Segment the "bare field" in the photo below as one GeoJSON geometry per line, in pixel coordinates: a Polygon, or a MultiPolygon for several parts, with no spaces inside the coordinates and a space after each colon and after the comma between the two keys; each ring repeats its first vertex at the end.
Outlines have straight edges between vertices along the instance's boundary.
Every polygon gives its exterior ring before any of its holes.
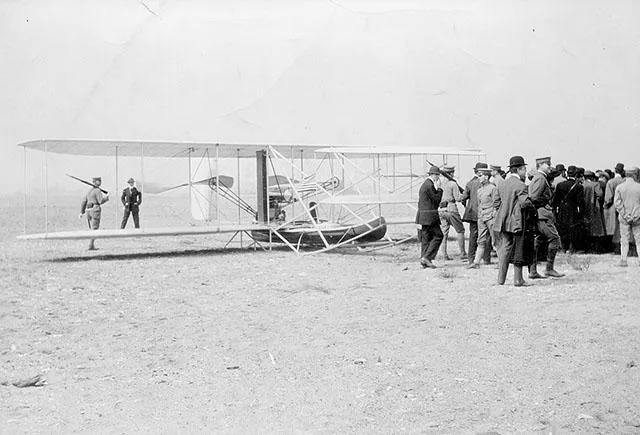
{"type": "MultiPolygon", "coordinates": [[[[14,239],[22,230],[22,208],[7,199],[0,215],[0,383],[0,419],[0,433],[317,433],[640,433],[640,268],[635,257],[626,270],[613,267],[618,257],[608,255],[571,258],[573,266],[561,255],[557,267],[568,274],[564,279],[535,281],[527,288],[494,285],[497,271],[491,266],[468,271],[460,261],[447,262],[444,268],[423,271],[417,262],[419,246],[411,244],[366,254],[349,251],[301,257],[282,249],[266,252],[235,248],[224,250],[221,238],[176,238],[97,242],[100,251],[88,253],[85,242],[22,242],[14,239]],[[16,388],[10,382],[43,374],[45,387],[16,388]]],[[[51,218],[60,220],[55,228],[77,225],[76,209],[62,207],[51,218]]]]}

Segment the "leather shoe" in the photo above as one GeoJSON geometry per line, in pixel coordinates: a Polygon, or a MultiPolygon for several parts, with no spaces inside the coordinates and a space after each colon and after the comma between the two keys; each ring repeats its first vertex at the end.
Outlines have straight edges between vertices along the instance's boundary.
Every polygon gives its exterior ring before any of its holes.
{"type": "Polygon", "coordinates": [[[551,277],[560,278],[565,276],[565,274],[561,273],[558,272],[553,269],[546,271],[546,277],[551,277]]]}
{"type": "Polygon", "coordinates": [[[436,267],[430,260],[426,259],[422,259],[420,263],[423,268],[436,268],[436,267]]]}
{"type": "Polygon", "coordinates": [[[529,273],[529,279],[545,279],[548,277],[538,274],[540,273],[536,272],[534,273],[529,273]]]}

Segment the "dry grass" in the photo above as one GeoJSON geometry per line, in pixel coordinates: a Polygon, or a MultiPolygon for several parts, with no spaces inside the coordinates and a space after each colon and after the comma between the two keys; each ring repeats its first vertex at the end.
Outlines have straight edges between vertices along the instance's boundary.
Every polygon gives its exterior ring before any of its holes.
{"type": "Polygon", "coordinates": [[[569,254],[567,258],[567,262],[574,270],[578,271],[585,272],[589,270],[594,259],[592,256],[581,256],[577,255],[569,254]]]}

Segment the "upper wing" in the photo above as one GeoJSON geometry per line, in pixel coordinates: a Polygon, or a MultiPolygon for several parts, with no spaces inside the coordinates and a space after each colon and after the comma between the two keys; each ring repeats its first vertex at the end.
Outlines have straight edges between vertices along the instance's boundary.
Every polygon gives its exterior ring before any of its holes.
{"type": "Polygon", "coordinates": [[[73,139],[44,139],[24,142],[18,145],[27,149],[31,149],[62,154],[94,156],[109,156],[164,157],[168,158],[177,157],[188,157],[190,152],[201,153],[208,150],[211,157],[232,158],[238,157],[243,158],[255,158],[256,152],[272,147],[286,157],[298,157],[312,153],[327,145],[300,145],[278,144],[244,144],[192,142],[149,141],[73,139]]]}

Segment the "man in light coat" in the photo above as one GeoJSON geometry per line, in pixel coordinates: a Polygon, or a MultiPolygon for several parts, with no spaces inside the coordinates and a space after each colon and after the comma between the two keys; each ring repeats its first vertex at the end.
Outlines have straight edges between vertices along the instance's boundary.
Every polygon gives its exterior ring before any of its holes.
{"type": "Polygon", "coordinates": [[[614,205],[619,217],[620,244],[621,258],[617,266],[626,267],[629,250],[629,246],[632,236],[635,240],[636,246],[640,243],[640,184],[638,180],[640,176],[640,169],[636,167],[626,170],[626,177],[624,183],[618,185],[615,190],[614,205]]]}

